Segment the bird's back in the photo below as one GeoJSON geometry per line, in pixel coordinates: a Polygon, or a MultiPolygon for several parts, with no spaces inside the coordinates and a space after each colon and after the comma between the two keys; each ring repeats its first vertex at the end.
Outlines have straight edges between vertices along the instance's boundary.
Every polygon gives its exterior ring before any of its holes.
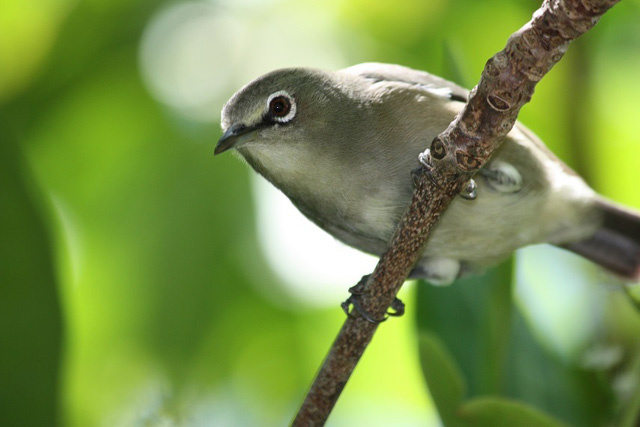
{"type": "MultiPolygon", "coordinates": [[[[446,128],[463,106],[467,93],[457,85],[427,73],[395,65],[362,64],[339,72],[366,80],[361,95],[372,119],[365,135],[354,135],[352,141],[362,153],[357,165],[353,165],[343,178],[360,181],[364,191],[354,192],[352,199],[353,211],[360,212],[356,230],[349,231],[359,233],[365,238],[359,248],[376,253],[382,251],[409,201],[412,190],[411,170],[419,166],[418,154],[428,147],[435,136],[446,128]],[[376,247],[370,247],[370,235],[378,236],[376,247]]],[[[591,226],[579,227],[588,221],[572,217],[569,205],[588,202],[591,191],[584,182],[554,157],[534,135],[519,124],[512,131],[486,167],[502,162],[513,166],[523,178],[519,191],[505,192],[493,187],[482,176],[476,176],[478,197],[473,201],[457,197],[447,209],[427,244],[424,255],[452,258],[472,263],[489,264],[503,258],[520,246],[547,241],[557,242],[570,241],[593,231],[591,226]]]]}

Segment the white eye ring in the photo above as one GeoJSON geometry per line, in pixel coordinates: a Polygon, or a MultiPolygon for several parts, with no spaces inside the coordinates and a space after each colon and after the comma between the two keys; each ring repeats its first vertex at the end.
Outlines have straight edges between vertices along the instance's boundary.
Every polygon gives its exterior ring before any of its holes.
{"type": "Polygon", "coordinates": [[[286,123],[290,121],[295,117],[296,111],[296,104],[294,98],[287,92],[283,90],[274,93],[269,96],[267,102],[266,106],[267,112],[274,121],[281,123],[286,123]],[[288,109],[286,110],[285,114],[281,116],[276,114],[272,111],[272,101],[278,98],[282,98],[286,99],[288,109]]]}

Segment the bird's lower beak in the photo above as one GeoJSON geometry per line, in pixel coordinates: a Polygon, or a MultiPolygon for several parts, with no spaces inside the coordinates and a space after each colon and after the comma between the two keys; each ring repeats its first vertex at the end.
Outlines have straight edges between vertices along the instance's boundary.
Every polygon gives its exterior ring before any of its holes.
{"type": "Polygon", "coordinates": [[[250,137],[257,128],[255,127],[249,127],[242,124],[234,124],[226,130],[219,140],[214,151],[214,155],[216,155],[238,146],[243,141],[250,137]]]}

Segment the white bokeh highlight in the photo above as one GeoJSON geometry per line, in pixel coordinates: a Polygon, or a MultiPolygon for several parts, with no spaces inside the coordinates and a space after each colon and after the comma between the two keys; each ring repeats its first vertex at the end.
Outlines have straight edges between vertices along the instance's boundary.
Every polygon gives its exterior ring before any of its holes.
{"type": "Polygon", "coordinates": [[[153,96],[183,118],[198,122],[219,122],[222,105],[233,93],[251,80],[274,69],[292,66],[303,66],[336,69],[347,65],[341,45],[341,30],[337,28],[328,8],[317,7],[313,22],[309,22],[309,4],[304,7],[292,3],[280,8],[273,7],[272,2],[256,2],[252,0],[245,0],[240,2],[227,1],[220,4],[204,1],[179,3],[161,10],[150,21],[142,36],[139,58],[143,80],[153,96]]]}
{"type": "Polygon", "coordinates": [[[591,340],[603,321],[605,300],[608,288],[598,280],[597,267],[576,255],[550,245],[536,245],[519,250],[516,267],[517,285],[515,291],[515,297],[525,317],[546,346],[563,359],[568,360],[580,353],[591,340]]]}
{"type": "MultiPolygon", "coordinates": [[[[229,97],[242,86],[258,76],[277,68],[300,66],[335,69],[348,66],[343,47],[346,38],[337,24],[331,8],[326,8],[319,4],[313,12],[308,11],[311,6],[290,2],[245,0],[239,1],[226,0],[218,3],[203,1],[179,3],[163,8],[150,21],[142,37],[139,58],[142,77],[150,93],[172,113],[186,121],[200,123],[214,123],[219,121],[222,107],[229,97]],[[278,2],[283,7],[273,7],[278,2]],[[308,20],[311,12],[314,20],[308,20]]],[[[344,299],[348,287],[356,283],[362,275],[371,272],[377,260],[340,243],[304,218],[284,195],[256,175],[253,183],[260,245],[272,268],[279,277],[283,292],[293,299],[312,306],[334,305],[344,299]]],[[[357,38],[349,37],[350,45],[358,44],[357,38]]]]}
{"type": "Polygon", "coordinates": [[[260,176],[253,178],[253,190],[256,206],[259,238],[262,249],[271,266],[281,279],[286,292],[291,296],[307,304],[317,306],[334,305],[345,297],[347,289],[358,281],[362,275],[372,272],[378,259],[358,251],[339,242],[304,217],[286,197],[260,176]]]}
{"type": "Polygon", "coordinates": [[[159,13],[149,24],[143,35],[140,52],[141,68],[145,82],[156,99],[188,119],[199,121],[219,121],[221,98],[233,81],[235,56],[241,47],[240,41],[242,29],[234,18],[226,14],[221,13],[212,5],[200,2],[178,4],[159,13]]]}

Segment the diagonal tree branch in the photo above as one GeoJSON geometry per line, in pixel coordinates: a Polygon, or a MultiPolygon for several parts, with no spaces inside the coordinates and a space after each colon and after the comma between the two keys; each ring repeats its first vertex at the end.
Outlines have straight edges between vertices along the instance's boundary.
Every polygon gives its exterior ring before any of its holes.
{"type": "MultiPolygon", "coordinates": [[[[430,232],[453,198],[465,188],[476,171],[484,165],[515,123],[521,107],[531,99],[536,84],[563,56],[570,42],[592,28],[604,13],[620,0],[545,0],[529,22],[509,38],[505,48],[487,61],[479,83],[472,91],[467,105],[445,131],[435,138],[430,147],[422,156],[423,166],[414,172],[415,188],[411,202],[392,239],[366,283],[360,301],[361,308],[375,318],[382,318],[420,255],[430,232]]],[[[294,427],[324,424],[347,381],[378,326],[366,320],[357,313],[347,318],[293,422],[294,427]]]]}

